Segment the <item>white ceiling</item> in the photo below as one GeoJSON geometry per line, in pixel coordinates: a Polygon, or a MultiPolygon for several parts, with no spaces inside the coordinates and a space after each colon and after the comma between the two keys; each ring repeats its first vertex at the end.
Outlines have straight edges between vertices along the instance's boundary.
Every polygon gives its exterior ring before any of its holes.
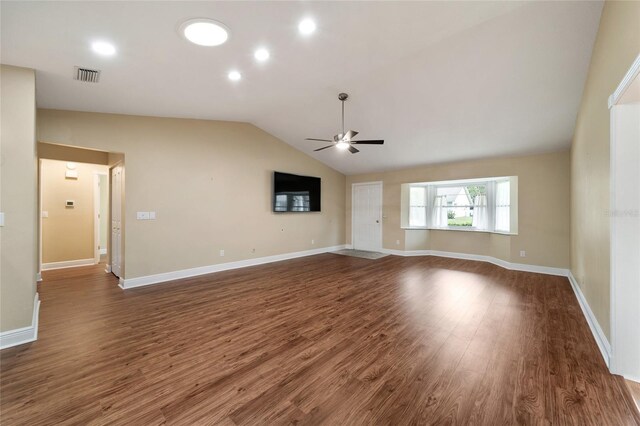
{"type": "Polygon", "coordinates": [[[569,147],[603,3],[599,2],[132,2],[1,2],[1,62],[37,69],[37,102],[39,107],[130,114],[249,121],[343,173],[352,174],[474,158],[542,152],[569,147]],[[304,141],[304,137],[329,138],[338,131],[340,114],[337,94],[342,91],[351,94],[346,106],[346,127],[361,132],[357,139],[385,138],[385,146],[364,146],[356,156],[333,149],[311,152],[324,144],[304,141]],[[176,29],[185,19],[208,16],[226,24],[232,32],[228,43],[207,49],[184,41],[176,29]],[[101,82],[95,85],[72,80],[75,65],[102,69],[101,82]],[[98,38],[114,42],[119,52],[112,58],[99,57],[90,50],[90,43],[98,38]],[[297,34],[297,22],[304,17],[314,17],[319,27],[309,38],[297,34]],[[270,49],[272,58],[265,64],[255,63],[252,53],[260,45],[270,49]],[[225,76],[234,67],[243,73],[243,81],[232,83],[225,76]]]}

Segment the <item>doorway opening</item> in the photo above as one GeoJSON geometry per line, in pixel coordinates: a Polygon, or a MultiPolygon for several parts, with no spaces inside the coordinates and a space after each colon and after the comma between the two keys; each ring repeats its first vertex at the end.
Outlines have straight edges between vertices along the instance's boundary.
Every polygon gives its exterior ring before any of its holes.
{"type": "Polygon", "coordinates": [[[124,156],[120,154],[46,143],[38,143],[39,169],[39,258],[40,272],[49,270],[102,264],[106,273],[113,273],[121,280],[124,276],[123,244],[124,240],[123,214],[124,202],[124,156]]]}

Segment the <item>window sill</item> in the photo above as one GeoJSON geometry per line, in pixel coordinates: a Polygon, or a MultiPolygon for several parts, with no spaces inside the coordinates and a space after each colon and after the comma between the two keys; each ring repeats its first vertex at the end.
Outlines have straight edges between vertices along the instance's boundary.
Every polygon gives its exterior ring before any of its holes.
{"type": "Polygon", "coordinates": [[[466,227],[451,227],[445,228],[423,227],[403,227],[400,229],[409,230],[424,230],[447,231],[470,232],[484,233],[488,233],[511,236],[517,236],[519,233],[514,233],[499,231],[495,231],[483,230],[466,227]]]}

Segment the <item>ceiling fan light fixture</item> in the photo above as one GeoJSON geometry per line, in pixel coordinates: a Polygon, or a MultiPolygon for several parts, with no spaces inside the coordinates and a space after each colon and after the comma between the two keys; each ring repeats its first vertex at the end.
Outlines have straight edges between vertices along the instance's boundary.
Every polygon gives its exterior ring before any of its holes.
{"type": "Polygon", "coordinates": [[[345,150],[350,146],[349,143],[343,140],[336,144],[336,146],[338,149],[345,150]]]}

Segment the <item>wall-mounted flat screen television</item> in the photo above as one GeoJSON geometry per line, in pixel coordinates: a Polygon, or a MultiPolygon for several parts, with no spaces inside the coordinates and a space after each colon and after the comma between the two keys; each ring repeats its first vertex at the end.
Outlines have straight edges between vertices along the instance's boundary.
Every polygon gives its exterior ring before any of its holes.
{"type": "Polygon", "coordinates": [[[321,211],[321,179],[317,177],[300,176],[276,171],[273,177],[273,212],[317,212],[321,211]]]}

